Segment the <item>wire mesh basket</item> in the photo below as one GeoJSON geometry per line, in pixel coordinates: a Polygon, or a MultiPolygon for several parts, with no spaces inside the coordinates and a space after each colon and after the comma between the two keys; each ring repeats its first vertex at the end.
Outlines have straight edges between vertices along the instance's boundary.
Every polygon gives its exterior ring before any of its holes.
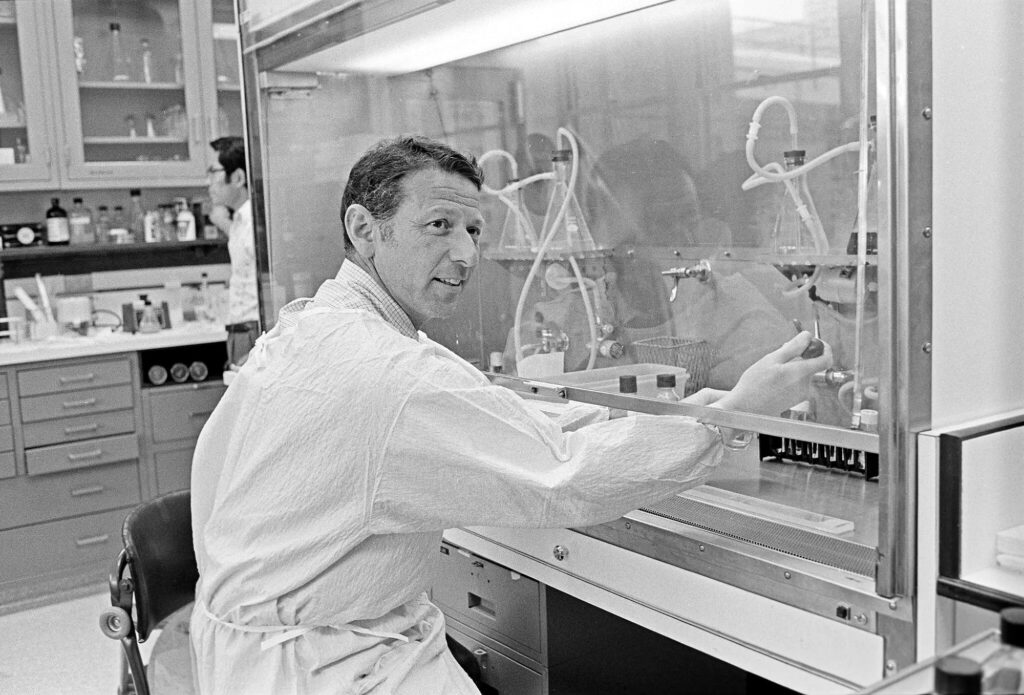
{"type": "Polygon", "coordinates": [[[685,390],[685,395],[690,395],[706,387],[711,365],[711,347],[706,341],[668,336],[661,336],[637,340],[633,344],[639,362],[662,364],[686,369],[689,375],[685,390]]]}

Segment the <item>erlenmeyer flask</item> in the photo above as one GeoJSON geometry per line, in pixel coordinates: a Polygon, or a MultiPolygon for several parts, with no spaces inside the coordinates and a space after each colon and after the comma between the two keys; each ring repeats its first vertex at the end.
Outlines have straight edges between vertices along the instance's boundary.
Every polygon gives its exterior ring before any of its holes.
{"type": "Polygon", "coordinates": [[[545,237],[551,236],[551,240],[546,247],[549,252],[577,252],[592,251],[597,249],[575,194],[569,187],[569,174],[572,150],[557,150],[553,153],[552,160],[554,179],[551,196],[546,212],[542,229],[545,237]],[[552,226],[557,219],[557,225],[553,230],[552,226]],[[564,213],[559,214],[563,207],[564,202],[564,213]]]}
{"type": "MultiPolygon", "coordinates": [[[[772,233],[772,251],[778,255],[801,254],[815,254],[815,247],[809,231],[797,211],[796,204],[789,192],[788,186],[783,185],[779,206],[772,233]]],[[[787,171],[803,166],[805,157],[805,150],[790,150],[783,153],[787,171]]],[[[802,194],[804,189],[801,185],[800,177],[789,180],[802,194]]],[[[802,200],[804,205],[808,204],[808,200],[802,200]]]]}
{"type": "MultiPolygon", "coordinates": [[[[505,250],[529,250],[536,251],[538,247],[538,238],[528,211],[523,203],[521,188],[517,188],[506,194],[500,194],[507,209],[507,214],[503,225],[498,248],[505,250]]],[[[509,184],[517,183],[520,179],[512,179],[509,184]]]]}

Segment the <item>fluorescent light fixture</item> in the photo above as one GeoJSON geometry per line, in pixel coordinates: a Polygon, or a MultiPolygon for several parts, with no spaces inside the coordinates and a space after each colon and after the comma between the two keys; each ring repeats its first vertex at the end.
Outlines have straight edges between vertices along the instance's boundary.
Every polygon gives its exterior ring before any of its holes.
{"type": "Polygon", "coordinates": [[[387,74],[402,74],[437,66],[578,26],[666,2],[666,0],[453,0],[448,3],[348,40],[283,66],[283,70],[387,74]]]}

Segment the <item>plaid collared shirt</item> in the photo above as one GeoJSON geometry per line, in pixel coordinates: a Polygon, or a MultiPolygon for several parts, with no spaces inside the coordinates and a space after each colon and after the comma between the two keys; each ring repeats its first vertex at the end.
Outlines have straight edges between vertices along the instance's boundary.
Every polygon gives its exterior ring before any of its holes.
{"type": "Polygon", "coordinates": [[[364,311],[378,315],[403,335],[419,341],[419,334],[406,314],[393,298],[358,265],[346,260],[342,264],[336,276],[322,284],[313,299],[305,298],[295,300],[286,305],[279,314],[279,321],[286,326],[297,320],[299,313],[307,307],[320,307],[364,311]]]}

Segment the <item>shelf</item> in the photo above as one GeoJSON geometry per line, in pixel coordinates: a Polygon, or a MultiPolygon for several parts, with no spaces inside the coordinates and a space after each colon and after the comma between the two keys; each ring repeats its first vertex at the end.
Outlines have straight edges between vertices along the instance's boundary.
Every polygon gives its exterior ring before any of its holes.
{"type": "Polygon", "coordinates": [[[83,138],[84,145],[141,145],[143,146],[157,144],[184,144],[188,142],[187,138],[168,136],[142,137],[118,136],[87,136],[83,138]]]}
{"type": "Polygon", "coordinates": [[[187,242],[170,242],[68,246],[43,246],[5,249],[0,252],[0,267],[4,279],[31,277],[36,273],[44,274],[80,274],[115,270],[207,264],[228,263],[227,241],[219,239],[187,242]]]}
{"type": "Polygon", "coordinates": [[[129,81],[120,82],[90,81],[81,81],[78,85],[80,89],[116,90],[163,91],[180,91],[184,89],[184,84],[171,82],[155,82],[149,83],[129,81]]]}

